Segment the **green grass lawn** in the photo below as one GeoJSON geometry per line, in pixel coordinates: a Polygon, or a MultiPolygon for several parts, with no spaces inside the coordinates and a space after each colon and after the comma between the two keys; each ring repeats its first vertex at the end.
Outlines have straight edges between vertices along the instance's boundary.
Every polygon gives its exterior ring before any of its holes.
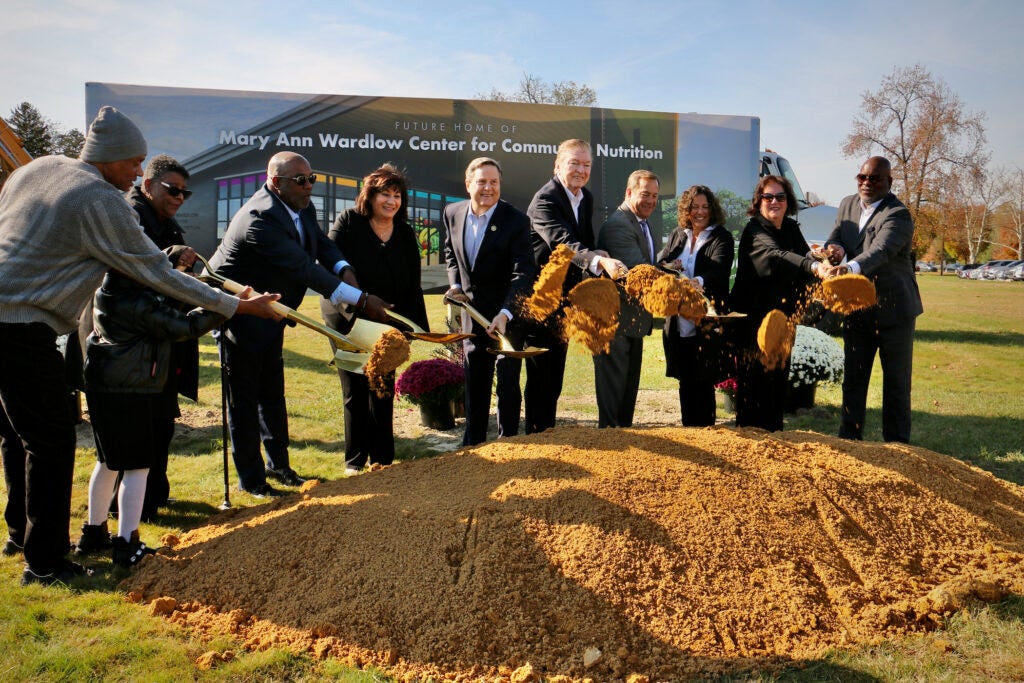
{"type": "MultiPolygon", "coordinates": [[[[378,672],[353,671],[336,662],[319,662],[278,649],[249,654],[227,639],[207,644],[125,602],[116,585],[125,574],[103,559],[93,561],[100,571],[75,589],[20,587],[21,558],[0,558],[0,681],[243,681],[310,680],[370,681],[389,680],[378,672]],[[235,650],[237,658],[210,671],[199,671],[193,660],[208,650],[235,650]]],[[[1024,485],[1024,284],[967,281],[928,273],[919,277],[926,313],[918,319],[913,392],[913,443],[969,462],[1008,480],[1024,485]]],[[[799,662],[782,674],[745,674],[721,680],[862,681],[942,680],[951,681],[1021,680],[1024,663],[1024,596],[1016,596],[999,604],[965,611],[953,617],[943,632],[830,654],[820,660],[799,662]]],[[[326,366],[329,354],[326,342],[313,332],[298,327],[286,333],[286,363],[293,461],[303,474],[328,479],[338,478],[344,467],[340,388],[335,372],[326,366]]],[[[199,526],[224,501],[219,386],[215,347],[207,339],[203,341],[200,402],[187,407],[207,417],[205,423],[174,442],[169,470],[173,495],[180,500],[157,524],[143,524],[142,539],[151,541],[199,526]]],[[[594,414],[592,361],[584,353],[570,351],[562,404],[587,415],[594,414]]],[[[834,434],[838,425],[839,387],[821,386],[815,409],[787,418],[787,428],[834,434]]],[[[72,515],[73,539],[86,514],[86,488],[95,457],[91,449],[78,449],[72,515]]],[[[643,388],[673,393],[677,383],[663,376],[664,357],[656,335],[646,345],[643,388]]],[[[880,439],[880,374],[877,362],[870,390],[866,438],[880,439]]],[[[434,452],[414,435],[398,439],[399,460],[430,456],[434,452]]],[[[437,295],[428,302],[434,329],[442,329],[442,303],[437,295]]],[[[251,505],[260,502],[231,488],[233,505],[251,505]]],[[[429,354],[426,344],[415,344],[414,359],[429,354]]],[[[307,299],[302,310],[316,316],[315,300],[307,299]]]]}

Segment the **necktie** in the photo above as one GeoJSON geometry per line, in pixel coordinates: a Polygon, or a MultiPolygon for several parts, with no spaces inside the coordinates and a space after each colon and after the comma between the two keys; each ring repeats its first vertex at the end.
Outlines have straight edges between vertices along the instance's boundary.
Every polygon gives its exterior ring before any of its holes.
{"type": "Polygon", "coordinates": [[[305,249],[305,237],[301,220],[301,216],[296,216],[294,220],[296,229],[299,237],[299,241],[301,246],[305,249]]]}
{"type": "Polygon", "coordinates": [[[646,220],[641,220],[640,224],[647,241],[649,249],[649,262],[654,263],[654,248],[653,239],[646,220]]]}

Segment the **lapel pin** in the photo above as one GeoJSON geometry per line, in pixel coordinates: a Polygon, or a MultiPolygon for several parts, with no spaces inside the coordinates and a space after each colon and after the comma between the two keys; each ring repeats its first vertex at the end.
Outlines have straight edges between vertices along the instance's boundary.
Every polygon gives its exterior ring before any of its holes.
{"type": "Polygon", "coordinates": [[[495,232],[497,228],[497,226],[495,225],[491,225],[489,229],[490,229],[491,232],[495,232]]]}

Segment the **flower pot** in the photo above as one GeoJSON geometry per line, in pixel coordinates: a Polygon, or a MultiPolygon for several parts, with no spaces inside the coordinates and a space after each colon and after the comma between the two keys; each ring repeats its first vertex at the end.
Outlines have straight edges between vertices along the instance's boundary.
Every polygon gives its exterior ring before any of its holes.
{"type": "Polygon", "coordinates": [[[735,401],[735,396],[733,392],[720,391],[718,392],[722,399],[723,410],[727,412],[734,413],[736,412],[735,401]]]}
{"type": "Polygon", "coordinates": [[[787,384],[787,388],[785,400],[785,413],[794,413],[800,409],[808,409],[813,407],[815,402],[815,398],[817,383],[794,386],[787,384]]]}
{"type": "Polygon", "coordinates": [[[426,427],[437,430],[446,431],[454,428],[455,424],[451,401],[426,401],[419,404],[422,425],[426,427]]]}
{"type": "Polygon", "coordinates": [[[451,401],[452,413],[455,418],[465,418],[465,403],[463,398],[458,398],[451,401]]]}

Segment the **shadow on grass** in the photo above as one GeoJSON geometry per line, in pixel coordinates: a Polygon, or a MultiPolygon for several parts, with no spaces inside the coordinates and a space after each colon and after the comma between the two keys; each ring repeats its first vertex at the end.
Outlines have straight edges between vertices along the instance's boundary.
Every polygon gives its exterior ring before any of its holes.
{"type": "Polygon", "coordinates": [[[915,333],[915,342],[970,344],[993,346],[1008,346],[1019,347],[1024,345],[1024,334],[1012,332],[956,330],[922,330],[918,329],[915,333]]]}

